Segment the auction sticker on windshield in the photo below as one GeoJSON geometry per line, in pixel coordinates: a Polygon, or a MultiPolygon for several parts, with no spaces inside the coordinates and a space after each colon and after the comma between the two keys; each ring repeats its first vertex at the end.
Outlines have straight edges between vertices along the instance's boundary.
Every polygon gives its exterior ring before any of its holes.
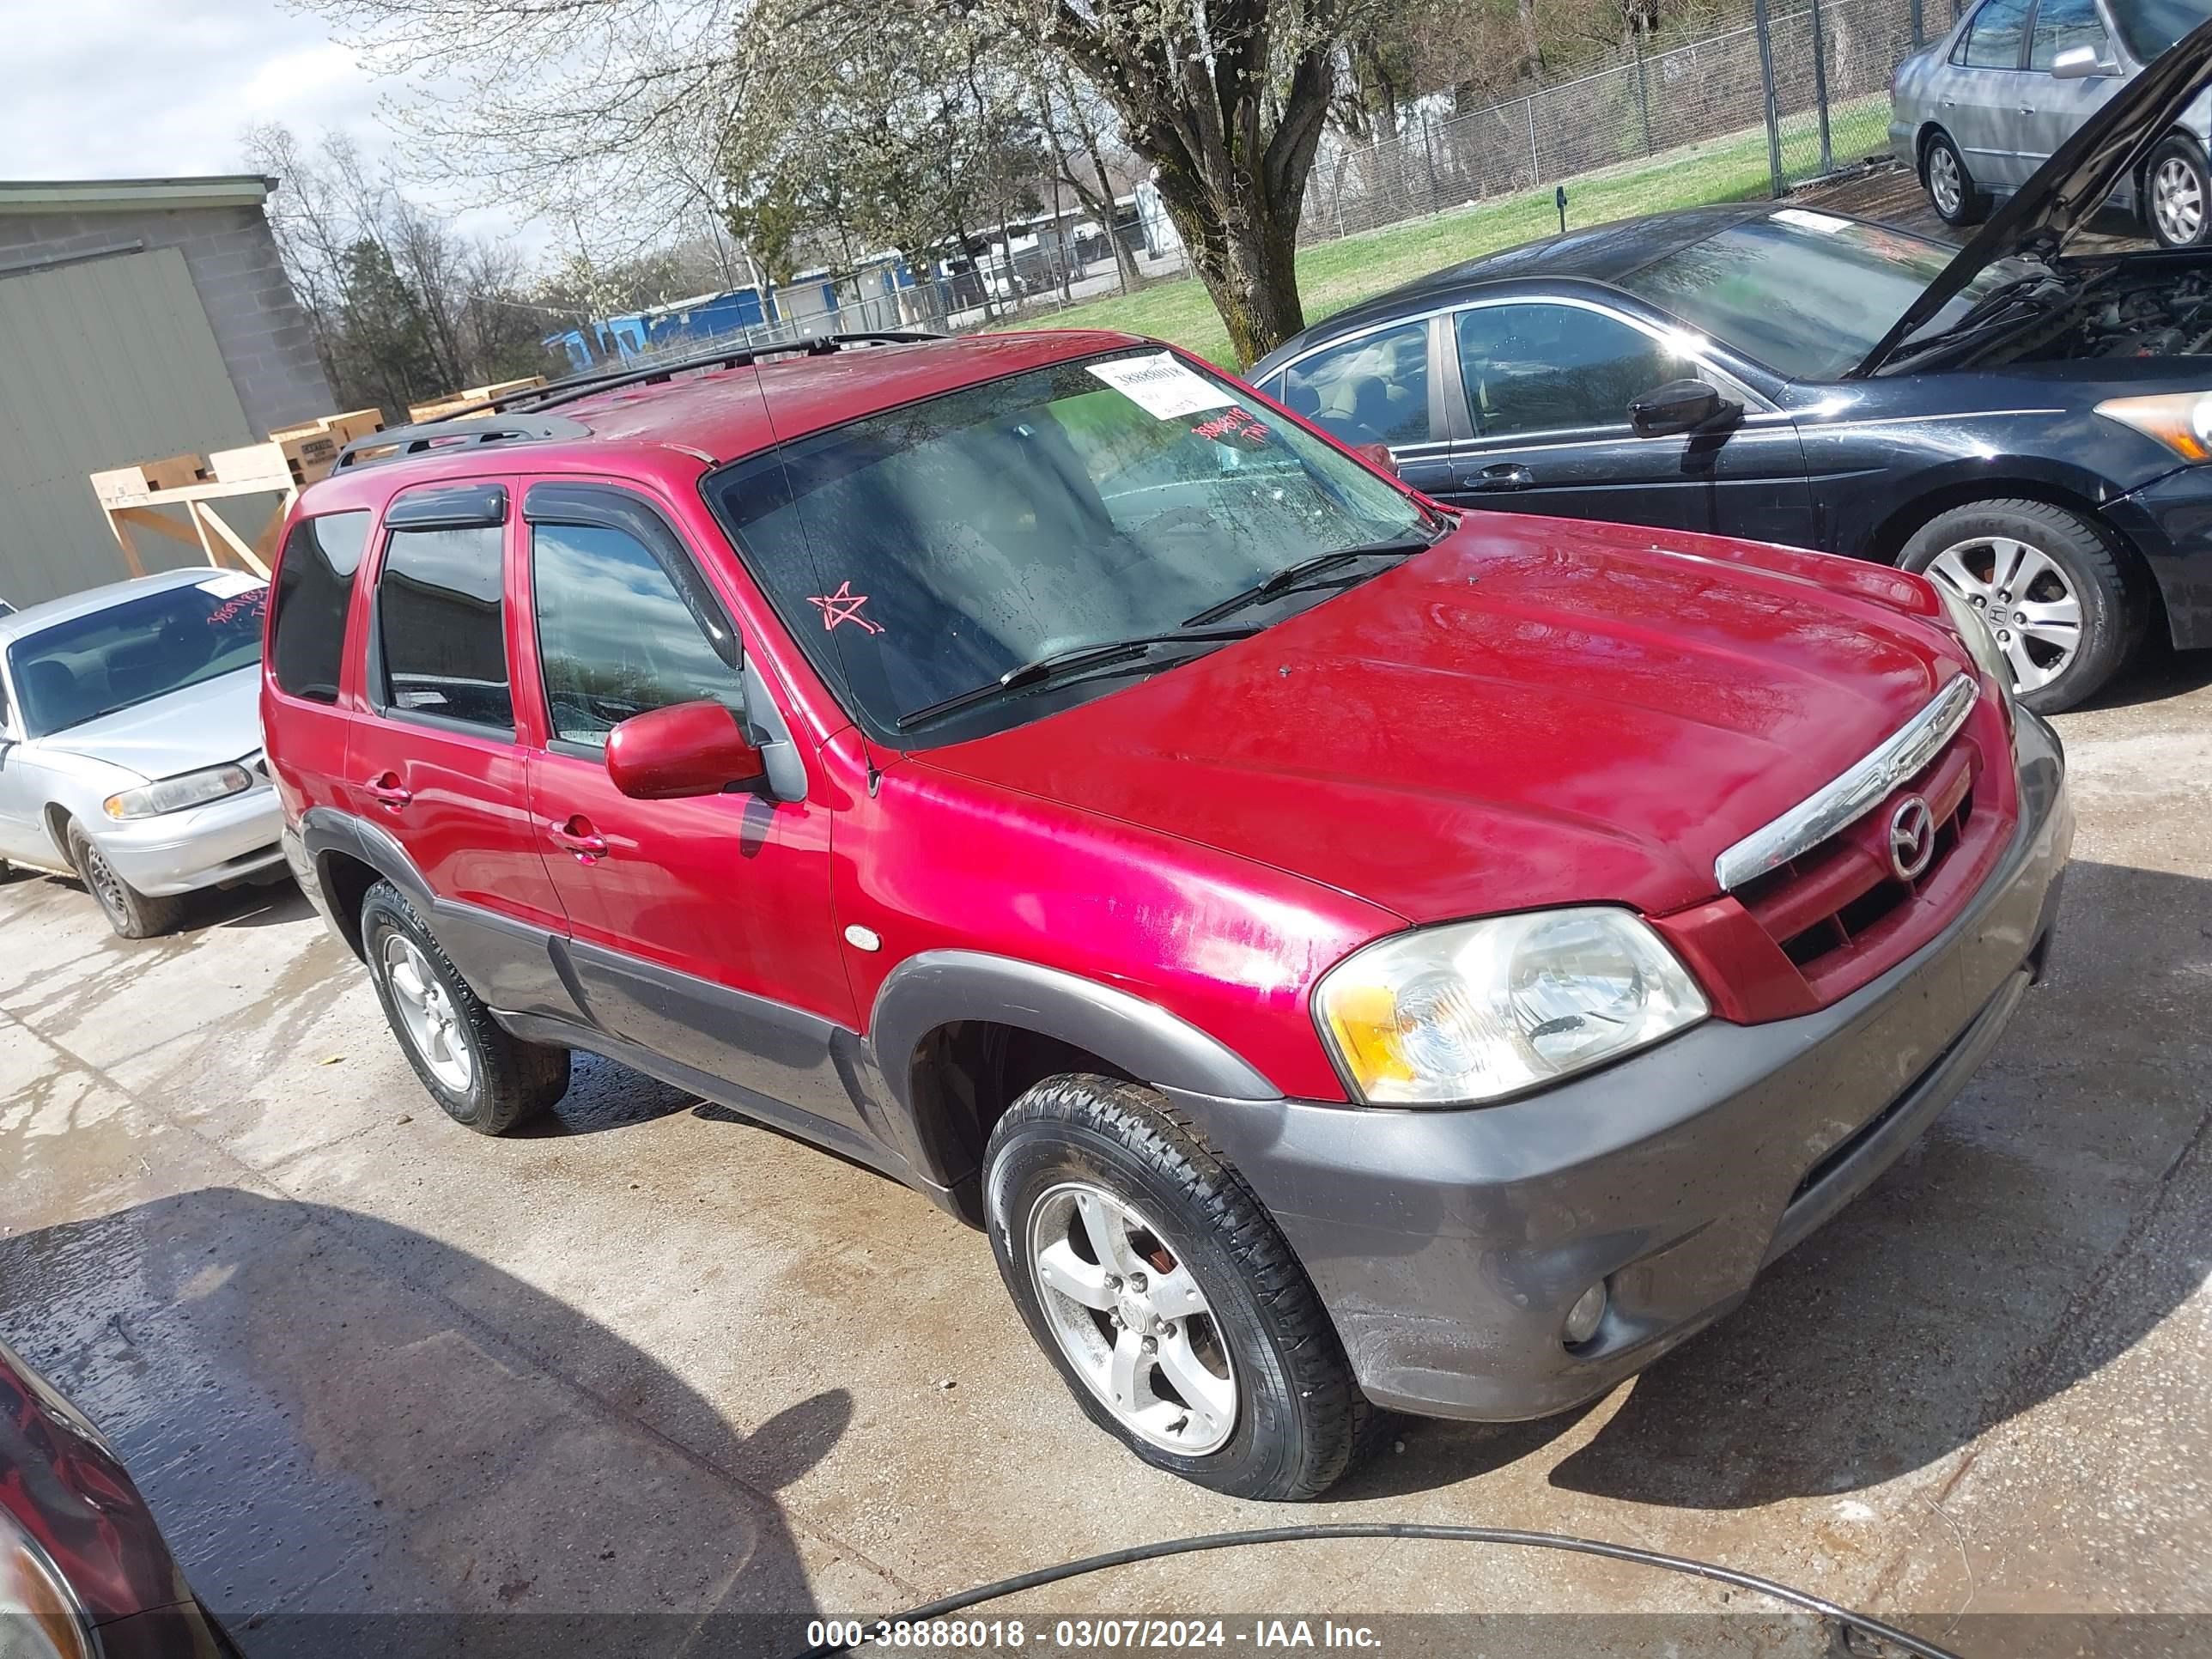
{"type": "Polygon", "coordinates": [[[1157,419],[1168,420],[1232,404],[1231,395],[1163,352],[1153,356],[1085,365],[1090,374],[1121,393],[1157,419]]]}

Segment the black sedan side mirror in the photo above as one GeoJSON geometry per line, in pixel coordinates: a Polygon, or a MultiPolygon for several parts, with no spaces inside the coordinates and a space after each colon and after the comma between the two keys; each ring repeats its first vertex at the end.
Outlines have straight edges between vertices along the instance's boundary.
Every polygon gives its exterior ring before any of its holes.
{"type": "Polygon", "coordinates": [[[1742,405],[1723,398],[1717,388],[1703,380],[1684,380],[1662,385],[1640,396],[1628,406],[1632,428],[1638,436],[1660,436],[1697,431],[1729,421],[1742,414],[1742,405]]]}

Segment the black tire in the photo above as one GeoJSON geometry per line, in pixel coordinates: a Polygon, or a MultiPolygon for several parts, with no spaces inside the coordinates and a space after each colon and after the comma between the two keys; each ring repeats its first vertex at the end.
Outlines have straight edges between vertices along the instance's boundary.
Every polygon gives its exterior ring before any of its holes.
{"type": "MultiPolygon", "coordinates": [[[[1963,505],[1933,518],[1906,542],[1898,561],[1902,568],[1925,574],[1944,552],[1984,538],[2009,538],[2045,555],[2058,569],[2080,606],[2079,641],[2071,660],[2048,683],[2018,693],[2021,702],[2040,714],[2063,712],[2095,695],[2125,662],[2145,631],[2149,609],[2131,578],[2131,556],[2108,530],[2081,514],[2049,503],[2024,500],[1991,500],[1963,505]]],[[[2000,637],[2010,643],[1995,608],[1985,610],[2000,637]]]]}
{"type": "Polygon", "coordinates": [[[150,939],[171,931],[185,914],[185,896],[151,896],[133,889],[115,870],[81,825],[72,820],[67,829],[67,848],[70,860],[118,937],[133,939],[150,939]]]}
{"type": "Polygon", "coordinates": [[[396,887],[380,880],[366,893],[361,908],[362,939],[371,976],[392,1032],[427,1091],[455,1121],[483,1135],[504,1135],[546,1111],[565,1094],[570,1080],[570,1053],[566,1048],[522,1042],[500,1026],[453,966],[427,927],[396,887]],[[413,943],[450,1012],[453,1036],[468,1051],[467,1082],[459,1088],[439,1077],[408,1028],[390,976],[386,945],[395,933],[413,943]]]}
{"type": "MultiPolygon", "coordinates": [[[[994,1126],[985,1152],[984,1197],[992,1243],[1002,1278],[1030,1329],[1091,1419],[1151,1465],[1229,1495],[1268,1501],[1317,1498],[1354,1463],[1383,1419],[1359,1391],[1340,1340],[1308,1276],[1274,1222],[1243,1179],[1156,1091],[1099,1075],[1051,1078],[1028,1091],[994,1126]],[[1207,1340],[1226,1352],[1236,1384],[1235,1424],[1224,1444],[1201,1455],[1186,1455],[1146,1441],[1123,1424],[1075,1367],[1054,1332],[1032,1270],[1031,1225],[1042,1206],[1075,1182],[1104,1191],[1155,1224],[1153,1266],[1164,1273],[1185,1266],[1206,1299],[1207,1340]]],[[[1111,1315],[1093,1315],[1103,1339],[1112,1340],[1111,1315]]]]}
{"type": "Polygon", "coordinates": [[[1921,181],[1937,216],[1951,226],[1966,227],[1978,224],[1987,215],[1990,205],[1989,195],[1976,183],[1954,140],[1939,129],[1923,143],[1920,169],[1921,181]],[[1955,171],[1957,184],[1955,195],[1943,185],[1940,170],[1946,165],[1955,171]],[[1938,161],[1939,151],[1946,160],[1938,161]],[[1954,203],[1947,209],[1946,199],[1954,203]]]}
{"type": "Polygon", "coordinates": [[[2162,247],[2173,248],[2201,247],[2212,239],[2212,171],[2208,171],[2206,149],[2194,139],[2178,134],[2161,143],[2144,167],[2139,204],[2144,226],[2162,247]]]}

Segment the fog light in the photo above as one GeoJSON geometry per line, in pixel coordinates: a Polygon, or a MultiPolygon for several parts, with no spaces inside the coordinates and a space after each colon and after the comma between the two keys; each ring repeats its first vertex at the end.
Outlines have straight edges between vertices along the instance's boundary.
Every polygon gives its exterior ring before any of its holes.
{"type": "Polygon", "coordinates": [[[1563,1341],[1569,1346],[1578,1346],[1589,1341],[1596,1333],[1607,1307],[1607,1294],[1604,1281],[1601,1280],[1590,1285],[1569,1310],[1563,1328],[1563,1341]]]}

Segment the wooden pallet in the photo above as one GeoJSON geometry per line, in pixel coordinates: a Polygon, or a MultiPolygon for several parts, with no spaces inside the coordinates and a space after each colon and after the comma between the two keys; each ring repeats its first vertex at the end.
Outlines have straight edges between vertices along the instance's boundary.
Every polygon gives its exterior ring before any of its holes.
{"type": "Polygon", "coordinates": [[[409,406],[410,422],[417,423],[437,420],[493,399],[546,385],[545,376],[538,375],[484,386],[409,406]]]}
{"type": "Polygon", "coordinates": [[[172,461],[194,463],[190,471],[169,463],[143,463],[90,474],[94,494],[133,576],[148,574],[131,532],[139,529],[198,545],[211,567],[229,563],[265,579],[270,575],[270,538],[298,493],[291,461],[283,443],[270,442],[218,452],[208,457],[171,457],[172,461]],[[259,546],[249,544],[215,509],[216,501],[246,495],[272,494],[282,498],[259,546]],[[160,509],[181,508],[182,524],[160,509]],[[158,481],[190,476],[193,482],[163,483],[158,481]]]}

